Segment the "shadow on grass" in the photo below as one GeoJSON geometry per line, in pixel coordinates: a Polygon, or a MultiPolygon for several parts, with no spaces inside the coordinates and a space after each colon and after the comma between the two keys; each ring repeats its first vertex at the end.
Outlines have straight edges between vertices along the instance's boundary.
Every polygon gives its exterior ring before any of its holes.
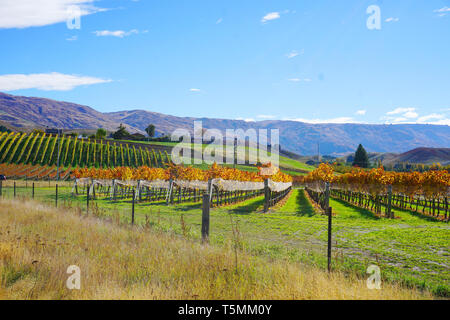
{"type": "Polygon", "coordinates": [[[246,215],[250,214],[257,211],[260,206],[261,208],[264,204],[264,198],[260,199],[256,199],[237,206],[230,210],[229,211],[231,214],[246,215]]]}
{"type": "Polygon", "coordinates": [[[438,222],[436,223],[444,222],[439,220],[435,217],[430,216],[419,211],[416,212],[416,211],[409,209],[400,209],[396,207],[394,207],[394,216],[396,212],[407,214],[415,218],[416,218],[427,221],[428,222],[438,222]]]}
{"type": "Polygon", "coordinates": [[[202,203],[200,202],[196,202],[198,203],[180,204],[175,204],[168,207],[169,208],[175,211],[187,211],[191,210],[200,209],[202,208],[202,203]]]}
{"type": "MultiPolygon", "coordinates": [[[[337,202],[346,208],[346,209],[355,211],[357,213],[363,218],[373,220],[379,220],[380,218],[374,215],[374,213],[369,210],[355,206],[344,201],[339,199],[333,198],[334,201],[337,202]]],[[[358,219],[361,217],[357,216],[351,216],[345,218],[354,219],[358,219]]]]}
{"type": "Polygon", "coordinates": [[[308,200],[305,195],[305,191],[303,190],[298,190],[296,199],[297,209],[296,215],[304,217],[311,217],[315,215],[316,213],[313,206],[311,204],[308,200]]]}
{"type": "Polygon", "coordinates": [[[180,204],[176,202],[172,204],[167,205],[165,200],[161,200],[163,201],[148,202],[142,201],[144,202],[136,203],[136,206],[142,207],[146,207],[150,208],[155,207],[164,207],[164,209],[175,211],[187,211],[191,210],[200,209],[202,208],[202,203],[200,202],[185,202],[180,204]]]}

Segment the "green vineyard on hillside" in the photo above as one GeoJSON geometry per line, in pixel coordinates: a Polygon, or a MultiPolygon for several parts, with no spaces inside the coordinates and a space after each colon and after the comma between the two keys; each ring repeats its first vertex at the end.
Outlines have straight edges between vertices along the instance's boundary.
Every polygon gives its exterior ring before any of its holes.
{"type": "Polygon", "coordinates": [[[0,133],[0,163],[40,165],[46,165],[51,166],[57,164],[59,157],[59,165],[65,167],[101,167],[105,168],[109,167],[126,166],[137,167],[141,166],[158,167],[164,167],[166,163],[170,161],[170,157],[166,151],[162,152],[144,147],[120,143],[112,142],[107,140],[98,142],[87,139],[78,139],[78,137],[64,136],[58,138],[54,136],[41,133],[30,133],[32,134],[9,132],[0,133]]]}

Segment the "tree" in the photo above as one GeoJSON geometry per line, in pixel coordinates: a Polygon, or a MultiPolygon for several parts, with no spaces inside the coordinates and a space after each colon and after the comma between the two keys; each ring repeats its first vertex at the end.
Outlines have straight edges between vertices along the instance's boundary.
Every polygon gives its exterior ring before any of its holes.
{"type": "Polygon", "coordinates": [[[149,137],[149,138],[153,138],[155,135],[155,126],[152,124],[150,124],[145,130],[147,133],[149,137]]]}
{"type": "Polygon", "coordinates": [[[130,133],[127,131],[125,126],[122,125],[124,124],[120,124],[117,131],[113,133],[113,138],[116,140],[120,140],[126,138],[130,136],[130,133]]]}
{"type": "Polygon", "coordinates": [[[104,139],[106,137],[107,131],[105,129],[101,128],[99,128],[96,133],[96,138],[99,139],[104,139]]]}
{"type": "Polygon", "coordinates": [[[353,162],[353,166],[357,166],[363,168],[368,168],[369,166],[369,161],[367,153],[363,146],[360,144],[357,149],[355,153],[355,156],[353,162]]]}

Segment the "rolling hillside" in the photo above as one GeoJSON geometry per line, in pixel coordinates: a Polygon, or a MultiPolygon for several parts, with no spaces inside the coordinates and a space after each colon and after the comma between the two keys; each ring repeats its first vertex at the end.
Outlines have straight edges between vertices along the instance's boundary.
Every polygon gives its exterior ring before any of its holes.
{"type": "MultiPolygon", "coordinates": [[[[35,128],[54,127],[66,129],[91,129],[104,128],[108,130],[115,130],[120,125],[108,116],[89,107],[67,102],[63,102],[41,98],[16,96],[0,93],[0,121],[17,128],[24,128],[31,127],[35,128]]],[[[135,131],[139,131],[131,127],[135,131]]]]}
{"type": "Polygon", "coordinates": [[[392,164],[406,162],[406,163],[425,164],[429,164],[438,163],[438,162],[442,165],[446,165],[450,164],[450,148],[416,148],[416,149],[391,157],[384,162],[392,164]]]}
{"type": "MultiPolygon", "coordinates": [[[[368,154],[370,162],[374,163],[378,163],[380,161],[385,165],[392,165],[402,163],[419,164],[423,164],[430,165],[435,163],[439,163],[445,166],[450,164],[450,148],[417,148],[400,154],[398,153],[370,153],[368,154]]],[[[341,158],[341,159],[347,162],[353,162],[353,153],[341,158]]]]}
{"type": "Polygon", "coordinates": [[[317,142],[320,142],[320,149],[322,154],[341,155],[354,151],[360,142],[370,152],[405,152],[412,149],[421,147],[438,148],[448,148],[450,144],[450,126],[409,124],[395,125],[347,124],[313,124],[291,121],[272,120],[268,121],[248,122],[241,120],[213,119],[205,118],[179,117],[141,110],[137,110],[108,113],[101,113],[89,107],[66,102],[61,102],[48,99],[16,96],[0,93],[0,121],[19,128],[42,127],[48,126],[69,129],[94,129],[102,127],[108,130],[115,130],[120,123],[125,123],[131,132],[142,132],[148,124],[154,124],[158,133],[170,133],[177,128],[185,128],[193,131],[193,120],[203,120],[203,128],[216,128],[220,130],[231,129],[280,129],[280,142],[282,149],[305,155],[313,155],[317,153],[317,142]]]}

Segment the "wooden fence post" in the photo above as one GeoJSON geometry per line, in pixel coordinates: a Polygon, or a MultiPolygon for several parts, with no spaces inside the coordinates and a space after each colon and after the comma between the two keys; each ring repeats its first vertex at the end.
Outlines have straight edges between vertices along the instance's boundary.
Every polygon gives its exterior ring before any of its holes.
{"type": "Polygon", "coordinates": [[[171,178],[169,181],[169,187],[168,192],[166,198],[166,204],[169,205],[171,201],[172,196],[173,182],[171,178]]]}
{"type": "Polygon", "coordinates": [[[113,188],[112,192],[113,190],[112,195],[112,200],[115,201],[116,199],[116,188],[115,179],[113,179],[112,182],[112,188],[113,188]]]}
{"type": "Polygon", "coordinates": [[[204,193],[203,196],[202,220],[201,232],[202,234],[202,242],[204,243],[209,241],[209,236],[210,216],[210,198],[208,193],[204,193]]]}
{"type": "Polygon", "coordinates": [[[268,184],[268,179],[265,179],[264,182],[264,193],[265,197],[264,202],[264,213],[268,212],[269,208],[270,194],[270,190],[268,184]]]}
{"type": "Polygon", "coordinates": [[[330,191],[330,183],[328,182],[326,182],[326,188],[325,193],[324,206],[325,212],[329,212],[327,211],[329,207],[330,191]]]}
{"type": "Polygon", "coordinates": [[[208,182],[207,190],[206,194],[208,194],[209,198],[209,202],[212,207],[212,197],[213,193],[212,188],[213,188],[212,179],[209,179],[208,182]]]}
{"type": "Polygon", "coordinates": [[[388,195],[387,212],[387,217],[390,218],[394,218],[394,215],[392,209],[392,185],[389,185],[388,188],[388,195]]]}
{"type": "Polygon", "coordinates": [[[14,199],[16,196],[16,183],[14,180],[14,188],[13,186],[14,192],[14,199]]]}
{"type": "Polygon", "coordinates": [[[57,209],[58,206],[58,184],[56,184],[55,189],[55,205],[57,209]]]}
{"type": "Polygon", "coordinates": [[[89,212],[89,200],[90,194],[89,196],[90,192],[90,185],[88,182],[87,187],[87,215],[89,212]]]}
{"type": "Polygon", "coordinates": [[[332,208],[330,207],[327,208],[328,220],[328,250],[327,254],[328,260],[328,272],[331,272],[331,265],[332,247],[332,208]]]}
{"type": "Polygon", "coordinates": [[[135,190],[133,187],[132,194],[132,225],[134,225],[135,209],[135,190]]]}
{"type": "Polygon", "coordinates": [[[35,184],[33,181],[32,186],[32,199],[34,199],[35,189],[35,184]]]}
{"type": "Polygon", "coordinates": [[[141,191],[141,180],[138,180],[137,189],[138,187],[139,202],[143,201],[142,200],[141,191]]]}

